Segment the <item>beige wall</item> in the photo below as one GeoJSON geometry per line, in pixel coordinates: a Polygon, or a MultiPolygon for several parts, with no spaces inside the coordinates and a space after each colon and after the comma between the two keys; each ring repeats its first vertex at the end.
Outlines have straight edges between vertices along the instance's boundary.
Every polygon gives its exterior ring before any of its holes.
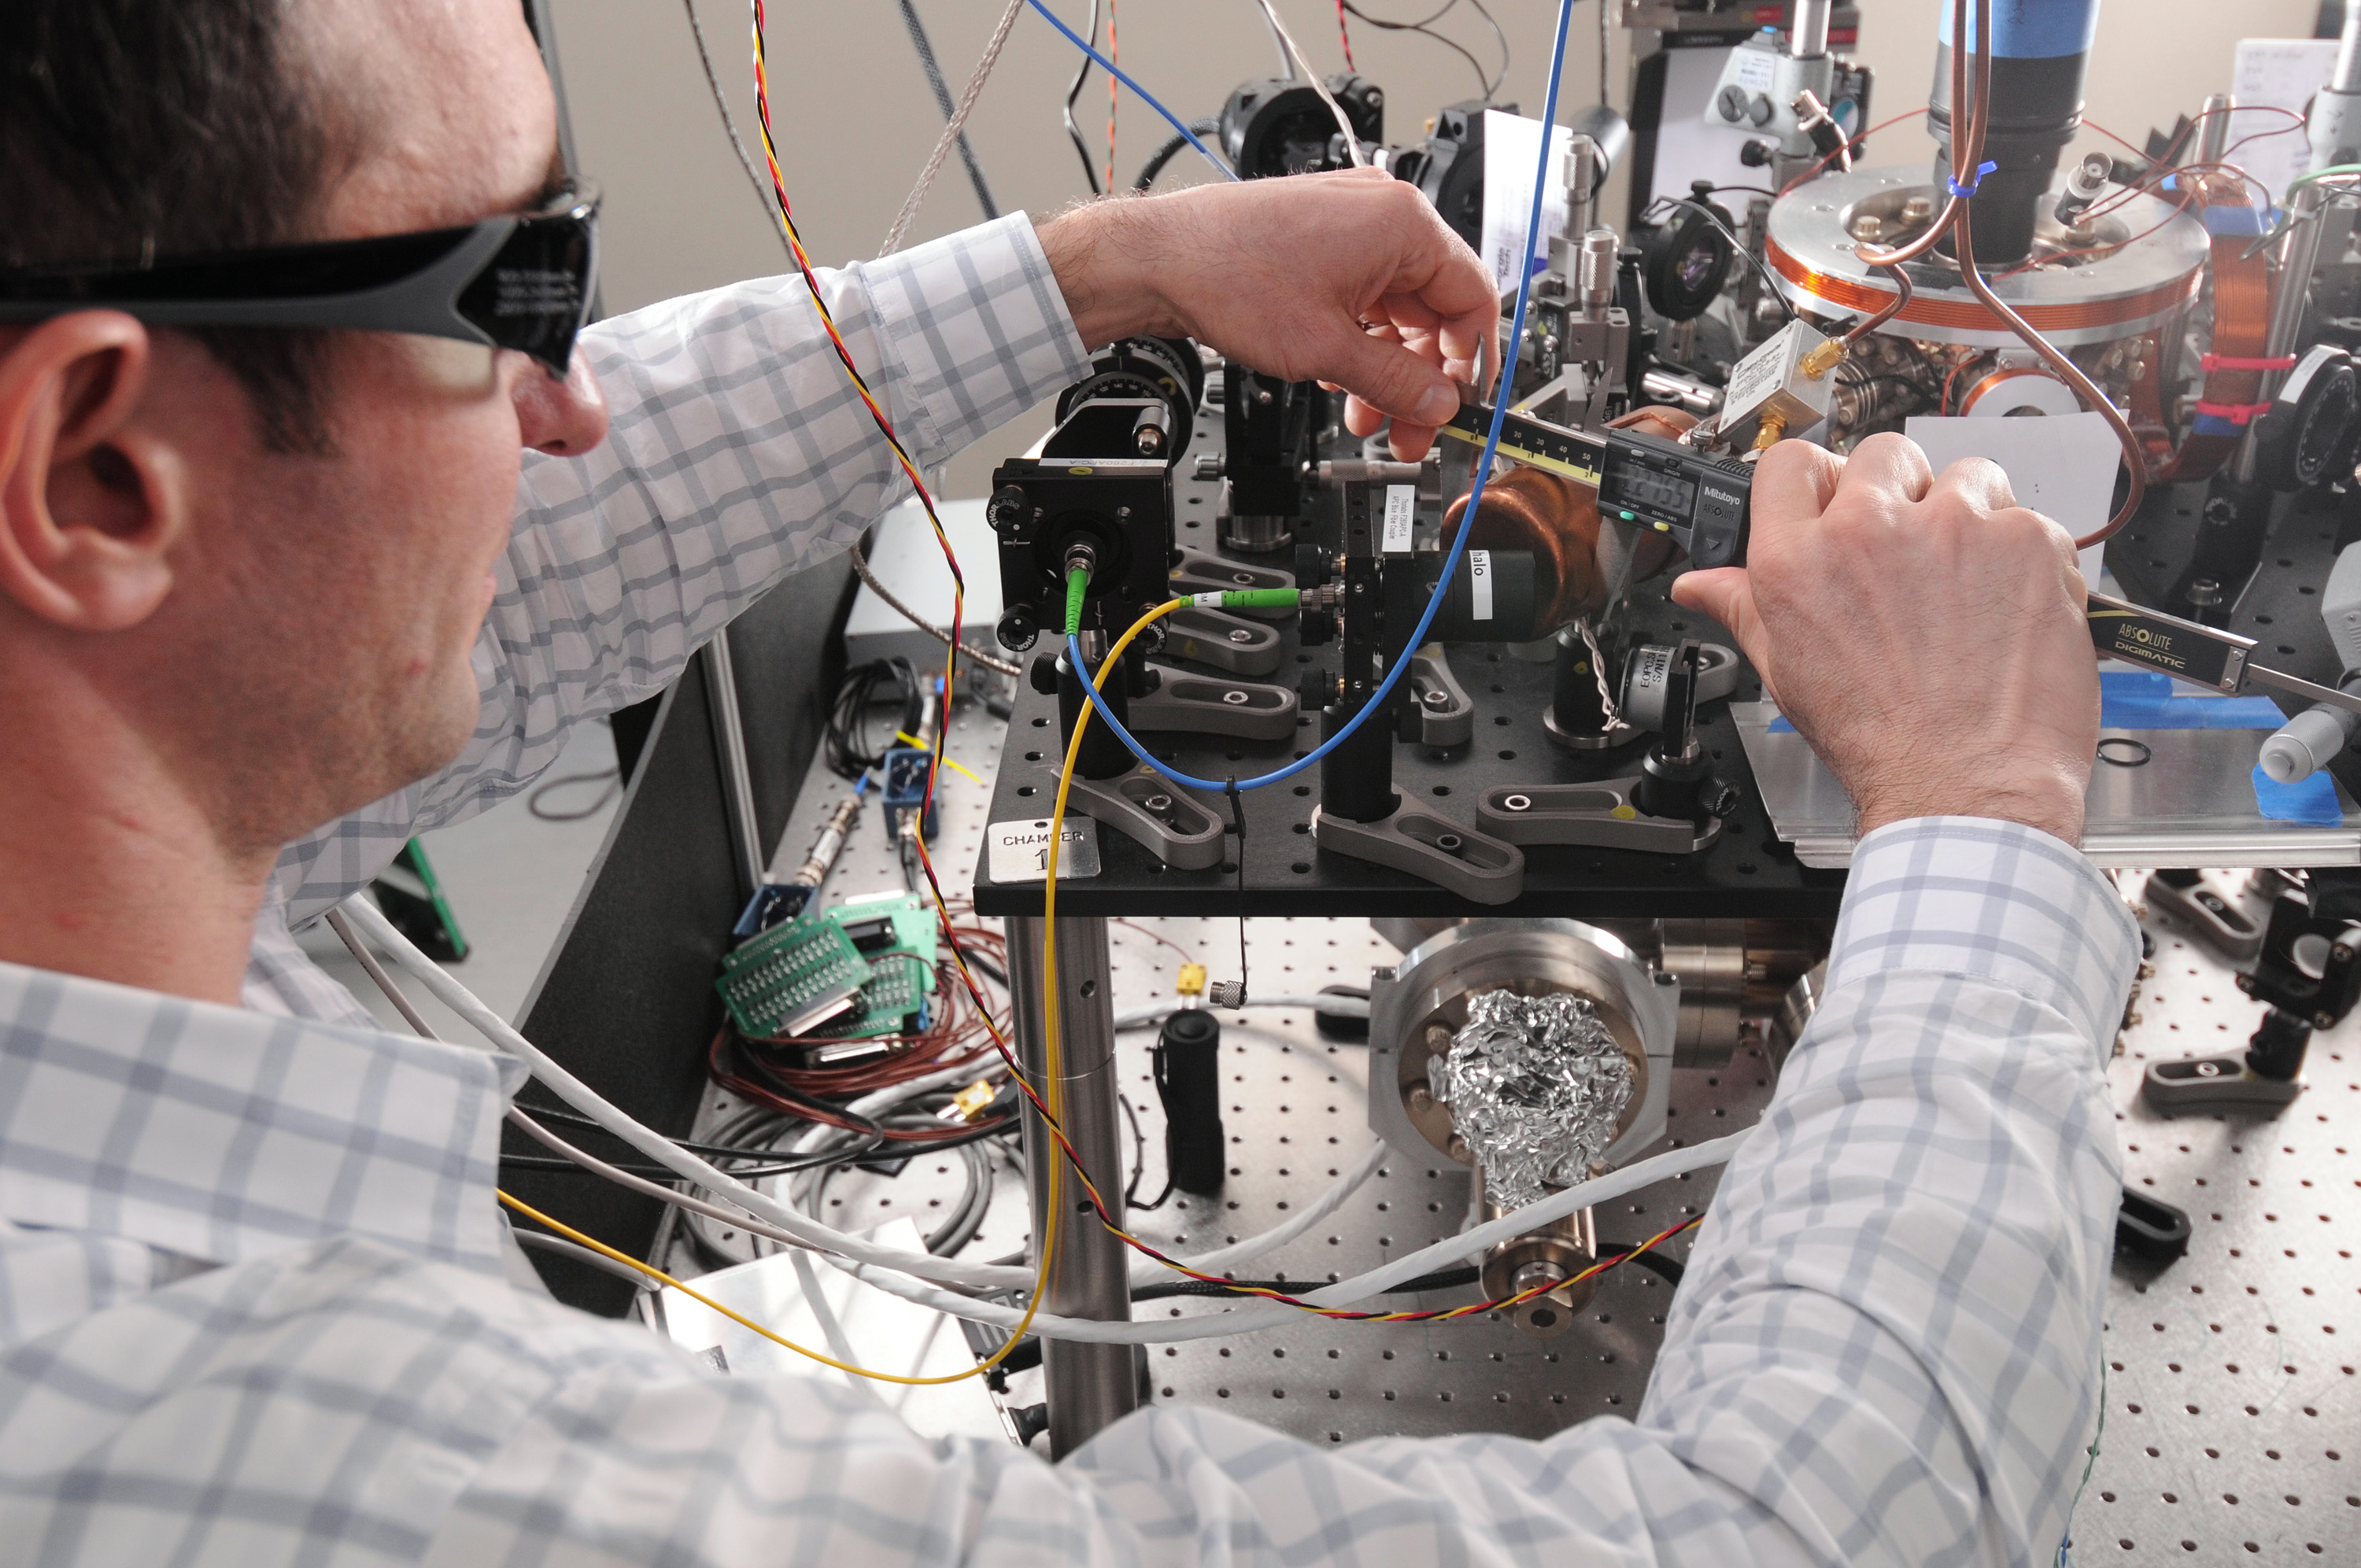
{"type": "MultiPolygon", "coordinates": [[[[614,311],[782,268],[782,252],[726,143],[699,71],[681,0],[552,0],[581,161],[606,187],[606,304],[614,311]]],[[[770,0],[769,54],[774,117],[790,198],[808,249],[823,264],[874,255],[941,124],[892,0],[770,0]]],[[[2243,0],[2235,7],[2181,0],[2107,0],[2087,114],[2131,140],[2228,84],[2233,44],[2243,36],[2309,36],[2317,0],[2243,0]]],[[[971,136],[1002,209],[1048,214],[1083,194],[1082,170],[1057,115],[1079,54],[1030,11],[1021,16],[971,122],[971,136]]],[[[1238,81],[1275,70],[1272,45],[1251,0],[1115,0],[1123,64],[1183,119],[1213,113],[1238,81]]],[[[1435,108],[1476,94],[1476,73],[1455,54],[1415,35],[1388,34],[1354,23],[1356,61],[1388,92],[1388,139],[1404,141],[1435,108]]],[[[1858,57],[1878,69],[1882,115],[1924,103],[1940,0],[1866,0],[1858,57]]],[[[1501,95],[1539,111],[1554,9],[1546,0],[1492,0],[1513,56],[1501,95]]],[[[997,0],[918,0],[955,94],[1000,14],[997,0]]],[[[749,139],[754,135],[747,4],[701,0],[708,38],[749,139]]],[[[956,156],[945,167],[911,234],[924,239],[978,221],[981,214],[956,156]]],[[[1598,0],[1576,5],[1561,103],[1568,110],[1597,100],[1598,0]]],[[[1293,35],[1323,71],[1341,64],[1334,6],[1325,0],[1278,0],[1293,35]]],[[[1117,173],[1126,183],[1168,131],[1126,93],[1119,111],[1117,173]]],[[[1023,444],[1013,436],[983,443],[952,466],[949,494],[982,494],[991,464],[1023,444]]],[[[1490,35],[1466,5],[1440,26],[1491,69],[1499,55],[1490,35]]],[[[1075,114],[1104,159],[1104,77],[1094,71],[1075,114]]],[[[1930,144],[1911,133],[1884,142],[1880,159],[1918,157],[1930,144]]],[[[1202,163],[1186,153],[1169,168],[1168,185],[1206,178],[1202,163]]],[[[1621,104],[1627,35],[1615,28],[1610,72],[1621,104]]],[[[1079,30],[1088,0],[1049,0],[1079,30]]],[[[1372,1],[1372,14],[1409,16],[1422,8],[1372,1]]]]}

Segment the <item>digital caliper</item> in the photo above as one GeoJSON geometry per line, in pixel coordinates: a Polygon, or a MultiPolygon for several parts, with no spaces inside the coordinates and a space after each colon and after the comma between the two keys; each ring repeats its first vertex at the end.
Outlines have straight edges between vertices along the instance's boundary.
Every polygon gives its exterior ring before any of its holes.
{"type": "MultiPolygon", "coordinates": [[[[1598,490],[1600,516],[1666,534],[1685,550],[1696,569],[1744,565],[1750,519],[1752,465],[1732,458],[1713,456],[1668,439],[1630,430],[1578,431],[1513,412],[1503,419],[1498,451],[1520,463],[1555,473],[1598,490]]],[[[2092,592],[2088,595],[2087,620],[2097,652],[2230,695],[2257,684],[2361,714],[2361,697],[2254,663],[2255,641],[2092,592]]],[[[1442,433],[1481,448],[1488,435],[1494,410],[1468,401],[1442,433]]]]}

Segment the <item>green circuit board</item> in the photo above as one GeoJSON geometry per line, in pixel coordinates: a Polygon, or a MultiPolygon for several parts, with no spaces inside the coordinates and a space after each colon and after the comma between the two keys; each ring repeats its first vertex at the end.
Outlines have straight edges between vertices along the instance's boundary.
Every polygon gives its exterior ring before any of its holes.
{"type": "Polygon", "coordinates": [[[860,992],[873,975],[872,966],[840,923],[823,915],[801,916],[756,936],[723,959],[723,973],[715,984],[740,1032],[753,1039],[801,1036],[843,1014],[861,1014],[860,992]]]}

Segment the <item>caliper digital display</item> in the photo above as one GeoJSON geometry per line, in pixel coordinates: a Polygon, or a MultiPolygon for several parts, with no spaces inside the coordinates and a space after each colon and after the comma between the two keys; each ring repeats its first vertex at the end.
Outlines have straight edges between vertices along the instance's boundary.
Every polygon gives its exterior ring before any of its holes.
{"type": "MultiPolygon", "coordinates": [[[[1630,430],[1578,431],[1513,412],[1504,418],[1499,451],[1518,462],[1560,475],[1598,490],[1600,515],[1668,535],[1686,552],[1694,567],[1706,568],[1743,564],[1748,524],[1752,471],[1745,463],[1713,456],[1664,438],[1630,430]]],[[[1466,403],[1443,433],[1480,447],[1488,437],[1494,411],[1480,403],[1466,403]]]]}

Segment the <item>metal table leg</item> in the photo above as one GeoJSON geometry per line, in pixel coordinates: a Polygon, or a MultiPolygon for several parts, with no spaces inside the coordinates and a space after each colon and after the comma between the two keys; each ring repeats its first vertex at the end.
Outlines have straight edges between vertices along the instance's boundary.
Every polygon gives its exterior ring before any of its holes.
{"type": "MultiPolygon", "coordinates": [[[[1114,1047],[1111,967],[1106,923],[1103,918],[1060,918],[1058,923],[1059,1006],[1066,1134],[1092,1182],[1111,1204],[1121,1202],[1124,1180],[1114,1047]]],[[[1061,1457],[1137,1407],[1138,1400],[1134,1353],[1128,1345],[1085,1344],[1052,1339],[1044,1343],[1051,1457],[1061,1457]]],[[[1126,1248],[1099,1223],[1087,1197],[1069,1176],[1056,1260],[1046,1292],[1044,1310],[1061,1315],[1112,1321],[1130,1319],[1126,1248]]],[[[1021,1060],[1037,1085],[1046,1084],[1047,1046],[1040,1012],[1046,923],[1038,917],[1007,920],[1015,1031],[1021,1060]]],[[[1052,1160],[1062,1157],[1028,1104],[1022,1127],[1038,1239],[1052,1160]]]]}

